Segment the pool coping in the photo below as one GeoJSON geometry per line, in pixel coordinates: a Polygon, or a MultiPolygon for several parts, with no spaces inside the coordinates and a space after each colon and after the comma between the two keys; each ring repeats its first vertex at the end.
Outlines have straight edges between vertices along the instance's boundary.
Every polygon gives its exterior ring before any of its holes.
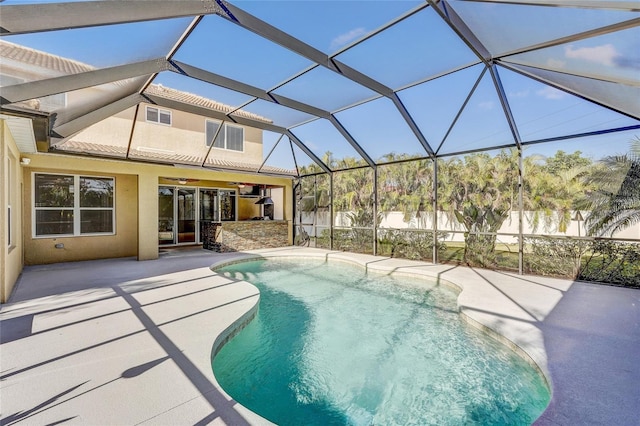
{"type": "Polygon", "coordinates": [[[224,264],[269,257],[322,258],[359,264],[372,273],[422,275],[438,283],[460,289],[458,308],[470,324],[488,331],[524,353],[542,371],[552,387],[551,403],[535,424],[634,424],[640,404],[640,366],[634,360],[640,349],[640,290],[541,277],[523,276],[509,273],[310,248],[285,247],[238,253],[219,254],[200,249],[142,262],[129,258],[26,267],[11,298],[0,310],[0,344],[2,424],[29,419],[41,424],[65,420],[77,424],[113,423],[124,424],[271,424],[231,399],[219,386],[211,370],[211,358],[227,340],[253,318],[259,298],[256,288],[245,281],[229,279],[211,270],[224,264]]]}

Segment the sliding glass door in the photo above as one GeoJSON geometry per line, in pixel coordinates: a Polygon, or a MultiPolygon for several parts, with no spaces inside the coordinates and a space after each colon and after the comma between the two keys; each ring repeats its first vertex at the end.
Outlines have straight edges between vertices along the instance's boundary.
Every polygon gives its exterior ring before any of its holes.
{"type": "Polygon", "coordinates": [[[236,191],[208,188],[192,188],[160,186],[158,193],[159,219],[159,232],[158,237],[159,245],[168,245],[198,243],[202,242],[200,235],[201,223],[216,222],[236,219],[236,191]]]}
{"type": "Polygon", "coordinates": [[[177,240],[177,244],[188,243],[196,243],[196,189],[188,188],[179,188],[176,190],[177,202],[177,223],[178,227],[177,240]]]}
{"type": "Polygon", "coordinates": [[[214,189],[206,189],[202,188],[200,191],[199,202],[200,200],[200,215],[199,220],[208,222],[220,220],[219,211],[218,190],[214,189]]]}
{"type": "Polygon", "coordinates": [[[158,202],[159,208],[158,217],[159,221],[158,225],[159,234],[158,232],[159,245],[166,245],[175,244],[175,235],[174,231],[175,227],[175,221],[174,219],[175,215],[174,188],[168,187],[159,187],[158,196],[158,202]]]}
{"type": "Polygon", "coordinates": [[[197,211],[196,202],[196,189],[192,188],[178,188],[161,186],[158,193],[159,219],[158,227],[159,231],[158,237],[159,245],[166,245],[190,243],[194,243],[197,241],[196,222],[196,215],[197,211]]]}

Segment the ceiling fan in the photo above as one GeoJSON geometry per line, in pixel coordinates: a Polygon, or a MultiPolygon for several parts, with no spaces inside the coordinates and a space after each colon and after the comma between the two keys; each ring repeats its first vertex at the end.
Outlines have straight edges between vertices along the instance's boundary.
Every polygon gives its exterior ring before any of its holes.
{"type": "Polygon", "coordinates": [[[163,177],[163,179],[170,181],[174,181],[182,185],[189,183],[194,182],[200,181],[200,179],[180,178],[163,177]]]}

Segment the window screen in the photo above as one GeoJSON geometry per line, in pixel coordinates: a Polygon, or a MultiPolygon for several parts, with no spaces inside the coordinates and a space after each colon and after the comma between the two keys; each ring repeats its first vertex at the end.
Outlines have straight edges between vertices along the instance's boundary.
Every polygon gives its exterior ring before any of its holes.
{"type": "Polygon", "coordinates": [[[35,174],[34,181],[34,228],[36,236],[57,235],[76,235],[114,232],[114,186],[115,182],[114,178],[91,177],[72,175],[35,174]]]}
{"type": "Polygon", "coordinates": [[[243,128],[230,126],[226,126],[226,148],[230,150],[239,151],[243,151],[243,128]]]}

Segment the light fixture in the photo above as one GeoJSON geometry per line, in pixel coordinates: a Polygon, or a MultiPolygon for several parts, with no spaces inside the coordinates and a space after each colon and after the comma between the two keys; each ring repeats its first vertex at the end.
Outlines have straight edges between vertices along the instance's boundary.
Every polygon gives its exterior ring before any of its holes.
{"type": "Polygon", "coordinates": [[[20,163],[21,165],[26,166],[30,164],[31,159],[27,157],[22,157],[20,163]]]}
{"type": "Polygon", "coordinates": [[[187,183],[188,181],[187,179],[183,178],[179,178],[178,181],[178,183],[183,185],[187,183]]]}
{"type": "Polygon", "coordinates": [[[272,199],[270,197],[266,196],[267,197],[260,198],[255,204],[273,205],[274,203],[272,199]]]}
{"type": "Polygon", "coordinates": [[[273,205],[274,203],[272,199],[270,197],[270,191],[268,191],[266,185],[264,185],[263,188],[262,192],[263,196],[254,204],[263,205],[273,205]]]}

